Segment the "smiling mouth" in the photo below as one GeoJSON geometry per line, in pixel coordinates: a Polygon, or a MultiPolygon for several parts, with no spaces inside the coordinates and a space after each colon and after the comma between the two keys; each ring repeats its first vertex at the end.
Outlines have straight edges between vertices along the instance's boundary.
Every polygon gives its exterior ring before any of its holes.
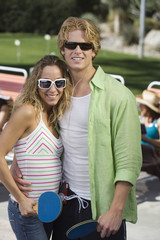
{"type": "Polygon", "coordinates": [[[57,94],[55,95],[45,95],[49,98],[55,98],[59,95],[57,94]]]}
{"type": "Polygon", "coordinates": [[[78,60],[76,61],[82,60],[84,59],[79,57],[75,57],[71,59],[76,60],[78,60]]]}

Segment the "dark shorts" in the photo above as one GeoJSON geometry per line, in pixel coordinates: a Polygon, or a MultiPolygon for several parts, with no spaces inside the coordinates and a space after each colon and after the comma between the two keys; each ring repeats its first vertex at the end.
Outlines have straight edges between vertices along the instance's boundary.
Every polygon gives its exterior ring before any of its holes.
{"type": "MultiPolygon", "coordinates": [[[[63,205],[63,209],[61,214],[59,218],[51,224],[44,224],[45,229],[49,238],[53,229],[53,233],[52,240],[68,240],[67,236],[66,238],[66,233],[69,228],[78,223],[85,220],[92,219],[91,206],[91,202],[87,201],[89,206],[85,209],[81,208],[81,210],[79,213],[79,203],[77,199],[74,199],[67,201],[67,204],[63,205]]],[[[124,220],[118,232],[114,235],[112,235],[108,238],[101,238],[99,232],[95,231],[86,237],[80,238],[76,240],[126,240],[126,224],[124,220]]],[[[69,195],[73,194],[72,190],[71,192],[70,190],[69,195]]]]}

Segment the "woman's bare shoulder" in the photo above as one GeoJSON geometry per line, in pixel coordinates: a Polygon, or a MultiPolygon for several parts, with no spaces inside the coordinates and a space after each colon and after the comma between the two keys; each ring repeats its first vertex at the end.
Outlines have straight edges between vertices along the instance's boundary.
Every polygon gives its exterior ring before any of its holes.
{"type": "Polygon", "coordinates": [[[160,129],[160,118],[157,119],[157,124],[160,129]]]}
{"type": "Polygon", "coordinates": [[[16,109],[14,113],[13,114],[11,119],[16,118],[17,120],[18,118],[20,122],[22,121],[29,122],[27,121],[32,121],[35,117],[35,111],[34,107],[30,104],[24,104],[22,105],[16,109]]]}

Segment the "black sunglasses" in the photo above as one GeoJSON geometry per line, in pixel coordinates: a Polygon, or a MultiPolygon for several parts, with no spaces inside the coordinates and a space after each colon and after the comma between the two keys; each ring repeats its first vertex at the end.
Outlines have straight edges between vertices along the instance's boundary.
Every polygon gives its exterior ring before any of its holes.
{"type": "Polygon", "coordinates": [[[51,88],[52,85],[54,84],[54,85],[57,89],[61,89],[66,87],[66,79],[64,78],[60,79],[56,79],[55,81],[53,81],[49,79],[39,79],[38,82],[38,87],[41,89],[47,89],[51,88]]]}
{"type": "Polygon", "coordinates": [[[92,43],[80,42],[65,42],[64,45],[65,48],[73,50],[78,46],[82,49],[81,50],[87,51],[88,50],[93,49],[93,44],[92,43]]]}

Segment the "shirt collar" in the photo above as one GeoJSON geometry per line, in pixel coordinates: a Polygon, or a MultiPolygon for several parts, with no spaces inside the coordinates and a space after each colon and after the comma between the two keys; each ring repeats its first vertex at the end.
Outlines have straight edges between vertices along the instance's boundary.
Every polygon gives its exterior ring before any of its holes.
{"type": "Polygon", "coordinates": [[[92,79],[91,80],[90,85],[92,90],[93,85],[94,85],[99,88],[102,89],[104,89],[104,83],[105,77],[104,72],[100,66],[96,67],[94,68],[96,68],[96,72],[92,79]]]}

